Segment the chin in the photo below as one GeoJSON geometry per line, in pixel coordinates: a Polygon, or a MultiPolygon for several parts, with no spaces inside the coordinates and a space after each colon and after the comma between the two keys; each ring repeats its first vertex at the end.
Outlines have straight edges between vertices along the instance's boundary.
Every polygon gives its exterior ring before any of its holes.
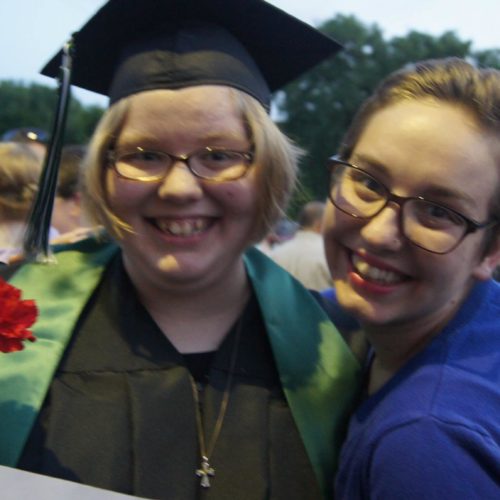
{"type": "Polygon", "coordinates": [[[359,323],[377,323],[377,321],[379,314],[376,310],[373,304],[372,304],[362,297],[361,297],[354,292],[345,281],[339,281],[335,280],[334,285],[336,290],[338,303],[349,315],[354,317],[359,323]]]}

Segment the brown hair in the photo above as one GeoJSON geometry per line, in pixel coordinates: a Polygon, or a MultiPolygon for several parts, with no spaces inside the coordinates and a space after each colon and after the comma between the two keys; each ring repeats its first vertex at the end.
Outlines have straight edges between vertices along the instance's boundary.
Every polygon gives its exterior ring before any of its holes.
{"type": "Polygon", "coordinates": [[[29,212],[33,199],[36,193],[42,166],[39,158],[26,143],[2,142],[0,145],[0,216],[5,220],[24,220],[29,212]]]}
{"type": "Polygon", "coordinates": [[[390,105],[405,100],[414,100],[430,98],[437,100],[459,105],[470,112],[484,130],[498,137],[500,130],[500,71],[490,68],[480,69],[459,58],[446,58],[418,62],[393,73],[381,82],[371,97],[367,99],[358,111],[343,139],[338,153],[344,161],[349,159],[353,150],[368,122],[377,111],[390,105]]]}

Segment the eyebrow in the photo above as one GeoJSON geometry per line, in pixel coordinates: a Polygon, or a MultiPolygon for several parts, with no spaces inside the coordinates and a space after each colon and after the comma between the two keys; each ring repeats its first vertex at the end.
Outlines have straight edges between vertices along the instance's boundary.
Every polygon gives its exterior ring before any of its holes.
{"type": "MultiPolygon", "coordinates": [[[[144,147],[150,147],[153,149],[162,141],[161,135],[152,134],[134,133],[136,132],[129,133],[125,132],[120,135],[118,142],[119,142],[121,146],[140,145],[144,147]]],[[[251,141],[247,136],[241,137],[230,131],[227,133],[212,132],[200,136],[195,139],[200,143],[204,143],[208,145],[214,145],[211,143],[215,143],[223,141],[246,142],[251,141]]]]}
{"type": "MultiPolygon", "coordinates": [[[[448,201],[456,201],[467,204],[472,209],[476,209],[477,205],[476,200],[467,193],[459,189],[451,189],[443,185],[428,184],[418,196],[421,196],[430,201],[434,201],[435,198],[439,199],[443,199],[445,203],[448,201]]],[[[388,168],[382,163],[365,155],[360,155],[352,154],[352,162],[354,165],[364,169],[369,169],[369,173],[377,176],[377,173],[387,177],[391,175],[388,168]],[[374,169],[376,172],[372,173],[374,169]]]]}

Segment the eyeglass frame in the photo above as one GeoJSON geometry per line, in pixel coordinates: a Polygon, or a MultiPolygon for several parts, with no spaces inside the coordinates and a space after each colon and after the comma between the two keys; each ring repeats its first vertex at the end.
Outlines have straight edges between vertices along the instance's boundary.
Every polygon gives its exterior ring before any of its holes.
{"type": "Polygon", "coordinates": [[[181,162],[185,164],[193,176],[202,180],[212,182],[230,182],[238,180],[246,176],[254,159],[254,152],[252,148],[250,151],[239,151],[230,149],[207,146],[197,149],[189,154],[177,155],[158,150],[144,148],[136,146],[135,151],[132,149],[125,151],[118,156],[116,151],[113,147],[107,150],[106,158],[111,164],[116,173],[121,177],[128,180],[140,182],[158,182],[164,179],[168,173],[170,168],[177,162],[181,162]],[[242,159],[247,162],[246,167],[242,174],[237,177],[225,180],[204,176],[195,171],[189,162],[191,158],[203,151],[210,151],[233,153],[241,155],[242,159]],[[170,159],[172,162],[165,170],[162,176],[149,179],[130,177],[125,175],[119,171],[117,164],[122,156],[135,152],[152,153],[158,154],[170,159]]]}
{"type": "Polygon", "coordinates": [[[329,188],[328,197],[335,207],[344,213],[360,220],[368,220],[372,219],[378,215],[392,202],[396,204],[400,209],[398,213],[398,222],[401,233],[410,243],[428,252],[440,255],[444,255],[453,251],[462,243],[466,236],[475,232],[481,229],[491,228],[500,223],[500,221],[495,216],[486,221],[481,223],[472,219],[449,207],[427,199],[421,196],[411,197],[406,197],[397,195],[390,191],[384,184],[371,174],[367,172],[363,169],[349,162],[342,159],[337,155],[333,155],[327,161],[327,168],[331,175],[329,188]],[[450,249],[444,252],[439,252],[428,249],[413,241],[405,234],[403,220],[404,205],[409,201],[423,201],[437,207],[450,211],[465,223],[464,233],[450,249]],[[354,169],[362,173],[375,181],[383,188],[386,193],[386,200],[382,207],[374,214],[368,217],[363,217],[347,211],[337,205],[332,197],[333,177],[333,170],[336,165],[343,165],[354,169]]]}

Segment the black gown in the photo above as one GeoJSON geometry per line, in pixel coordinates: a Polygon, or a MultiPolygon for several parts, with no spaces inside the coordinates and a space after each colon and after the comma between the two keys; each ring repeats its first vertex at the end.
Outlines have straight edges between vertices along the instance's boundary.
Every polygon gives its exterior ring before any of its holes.
{"type": "MultiPolygon", "coordinates": [[[[18,465],[22,469],[147,498],[164,499],[216,499],[239,500],[282,499],[316,499],[322,497],[310,463],[283,393],[260,311],[254,296],[244,310],[243,325],[228,407],[220,434],[210,461],[216,472],[210,488],[202,489],[194,471],[200,467],[200,460],[191,377],[184,358],[165,337],[138,299],[118,256],[107,270],[100,285],[85,308],[72,339],[61,362],[18,465]]],[[[234,326],[217,352],[212,356],[203,391],[203,422],[208,442],[215,423],[226,384],[235,334],[234,326]]]]}

